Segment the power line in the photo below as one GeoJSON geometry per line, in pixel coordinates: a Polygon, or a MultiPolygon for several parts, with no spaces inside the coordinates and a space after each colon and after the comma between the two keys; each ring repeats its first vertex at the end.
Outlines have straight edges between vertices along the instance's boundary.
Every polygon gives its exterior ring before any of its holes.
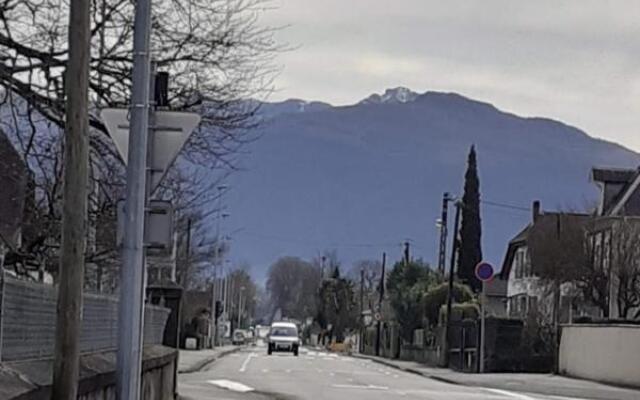
{"type": "Polygon", "coordinates": [[[526,207],[509,204],[497,202],[486,200],[481,200],[481,203],[491,206],[502,208],[515,210],[525,212],[530,212],[530,208],[526,207]]]}
{"type": "Polygon", "coordinates": [[[313,242],[294,239],[273,235],[269,235],[245,230],[240,234],[271,240],[278,241],[286,243],[295,244],[313,247],[347,248],[370,248],[393,247],[398,247],[402,246],[403,242],[368,243],[327,243],[313,242]]]}

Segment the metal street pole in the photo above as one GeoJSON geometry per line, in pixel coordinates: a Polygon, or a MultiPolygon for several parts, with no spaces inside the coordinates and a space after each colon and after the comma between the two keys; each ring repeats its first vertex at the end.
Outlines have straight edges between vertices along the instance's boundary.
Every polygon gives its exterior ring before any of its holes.
{"type": "Polygon", "coordinates": [[[444,340],[445,344],[444,353],[445,366],[448,366],[449,356],[449,336],[452,307],[454,272],[456,262],[456,258],[459,244],[458,237],[459,222],[462,205],[462,201],[456,201],[455,205],[456,211],[454,220],[453,241],[448,281],[447,302],[445,329],[445,335],[444,340]]]}
{"type": "Polygon", "coordinates": [[[127,170],[126,209],[120,280],[118,327],[118,344],[116,382],[117,398],[121,400],[138,400],[140,393],[140,387],[143,317],[144,263],[144,226],[147,189],[146,182],[150,101],[150,34],[151,0],[138,0],[136,3],[134,29],[132,91],[131,102],[131,116],[127,170]]]}
{"type": "Polygon", "coordinates": [[[365,331],[363,311],[364,311],[364,277],[365,273],[364,268],[361,268],[360,273],[360,329],[359,352],[363,353],[364,349],[364,337],[365,331]]]}
{"type": "Polygon", "coordinates": [[[483,279],[482,283],[481,304],[481,326],[480,349],[480,363],[479,372],[482,373],[484,372],[485,362],[485,320],[486,298],[486,283],[483,279]]]}
{"type": "Polygon", "coordinates": [[[440,221],[439,225],[440,229],[440,238],[438,260],[438,272],[440,272],[443,276],[445,272],[446,256],[447,227],[448,211],[448,203],[451,199],[448,192],[445,192],[443,196],[442,205],[442,209],[440,221]]]}
{"type": "Polygon", "coordinates": [[[60,257],[60,277],[58,291],[53,376],[51,398],[57,400],[76,400],[77,394],[79,367],[79,340],[82,305],[82,293],[84,277],[84,259],[86,243],[87,194],[89,157],[88,152],[89,133],[88,112],[88,97],[90,50],[90,2],[83,0],[71,0],[70,5],[70,17],[68,30],[69,50],[69,58],[65,74],[66,114],[65,125],[63,199],[62,239],[60,257]]]}

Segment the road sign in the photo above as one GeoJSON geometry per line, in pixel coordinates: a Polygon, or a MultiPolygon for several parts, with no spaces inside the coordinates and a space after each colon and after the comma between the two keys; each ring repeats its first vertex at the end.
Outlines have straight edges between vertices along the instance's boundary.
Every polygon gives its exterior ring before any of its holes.
{"type": "MultiPolygon", "coordinates": [[[[153,114],[154,126],[150,127],[153,136],[149,138],[153,144],[153,151],[151,159],[152,177],[150,182],[152,190],[157,186],[167,170],[173,162],[193,130],[199,125],[201,118],[197,113],[166,111],[155,111],[153,114]]],[[[128,109],[122,109],[108,108],[101,111],[101,117],[121,156],[126,164],[128,157],[129,133],[130,124],[128,109]]]]}
{"type": "MultiPolygon", "coordinates": [[[[144,245],[149,249],[164,251],[171,251],[173,247],[173,207],[169,201],[155,200],[150,200],[148,210],[145,214],[144,245]]],[[[125,211],[125,201],[121,200],[117,202],[117,230],[116,234],[117,244],[121,245],[124,237],[125,221],[126,216],[125,211]]]]}
{"type": "Polygon", "coordinates": [[[485,326],[486,292],[486,283],[492,280],[494,275],[494,268],[489,262],[479,262],[475,269],[475,275],[482,283],[482,294],[480,298],[481,311],[480,312],[481,316],[480,355],[479,359],[480,363],[479,367],[480,373],[484,373],[485,355],[485,326]]]}
{"type": "Polygon", "coordinates": [[[376,312],[374,316],[376,321],[381,321],[382,317],[380,313],[378,312],[376,312]]]}
{"type": "Polygon", "coordinates": [[[492,280],[494,273],[494,268],[490,263],[486,262],[481,262],[476,265],[475,271],[475,275],[480,281],[485,282],[492,280]]]}

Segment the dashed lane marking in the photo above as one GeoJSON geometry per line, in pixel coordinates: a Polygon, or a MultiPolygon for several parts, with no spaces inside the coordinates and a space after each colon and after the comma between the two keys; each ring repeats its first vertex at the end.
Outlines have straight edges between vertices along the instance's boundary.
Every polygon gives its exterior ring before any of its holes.
{"type": "Polygon", "coordinates": [[[244,393],[254,391],[255,389],[241,383],[228,380],[211,380],[207,383],[232,391],[244,393]]]}
{"type": "Polygon", "coordinates": [[[533,397],[522,394],[508,391],[499,389],[496,389],[486,388],[487,391],[497,394],[520,400],[537,400],[533,397]]]}
{"type": "Polygon", "coordinates": [[[353,389],[372,390],[380,390],[384,391],[389,390],[389,388],[385,386],[367,385],[360,385],[340,384],[333,384],[332,387],[337,388],[353,389]]]}
{"type": "Polygon", "coordinates": [[[245,372],[248,367],[249,363],[250,363],[251,359],[257,356],[256,353],[250,353],[245,360],[239,370],[239,372],[245,372]]]}

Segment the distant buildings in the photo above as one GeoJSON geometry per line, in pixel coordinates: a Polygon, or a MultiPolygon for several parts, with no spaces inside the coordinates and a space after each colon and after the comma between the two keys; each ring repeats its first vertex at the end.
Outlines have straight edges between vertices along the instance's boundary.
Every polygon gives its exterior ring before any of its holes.
{"type": "Polygon", "coordinates": [[[533,203],[532,221],[508,242],[500,277],[507,281],[507,313],[509,317],[524,319],[535,314],[547,321],[552,321],[554,309],[553,278],[562,283],[559,287],[559,323],[571,322],[578,316],[606,318],[638,319],[640,315],[640,169],[592,168],[591,179],[600,189],[600,198],[594,214],[580,214],[564,212],[543,212],[538,201],[533,203]],[[536,248],[539,253],[544,255],[545,266],[537,265],[532,260],[532,246],[542,246],[541,242],[532,243],[531,236],[534,228],[538,237],[546,237],[550,249],[536,248]],[[573,247],[564,235],[578,235],[582,245],[573,247]],[[549,268],[575,268],[569,273],[549,274],[549,268]],[[540,272],[543,266],[548,273],[547,279],[541,279],[540,272]]]}

